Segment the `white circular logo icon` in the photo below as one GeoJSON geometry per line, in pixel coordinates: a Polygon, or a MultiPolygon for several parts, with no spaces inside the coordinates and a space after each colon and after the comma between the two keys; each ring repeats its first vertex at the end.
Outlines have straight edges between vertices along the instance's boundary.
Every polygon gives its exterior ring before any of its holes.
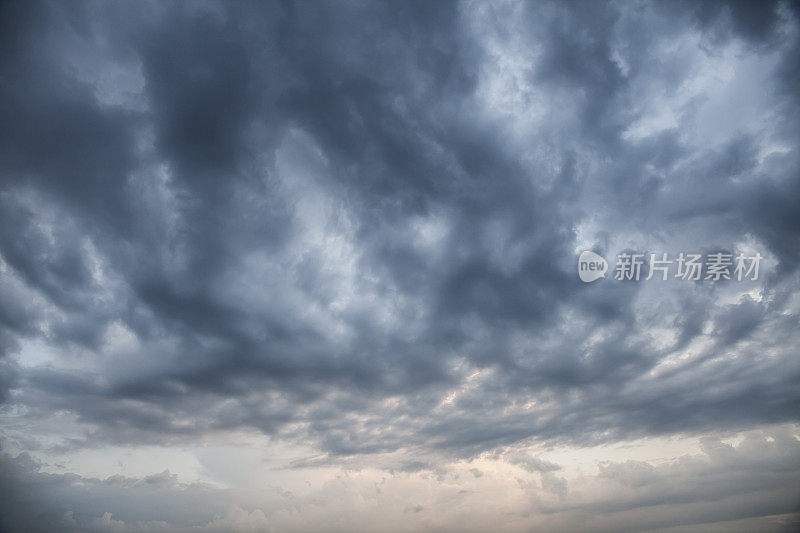
{"type": "Polygon", "coordinates": [[[581,281],[588,283],[604,277],[608,269],[608,265],[605,259],[601,256],[591,251],[583,251],[580,255],[578,261],[578,273],[581,281]]]}

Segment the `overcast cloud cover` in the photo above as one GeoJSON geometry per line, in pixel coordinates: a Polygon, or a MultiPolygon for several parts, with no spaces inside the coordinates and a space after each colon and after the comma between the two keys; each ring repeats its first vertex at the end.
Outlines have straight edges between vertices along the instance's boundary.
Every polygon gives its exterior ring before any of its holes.
{"type": "Polygon", "coordinates": [[[161,2],[10,2],[0,9],[0,531],[42,531],[793,531],[800,527],[800,101],[800,11],[796,2],[161,2]],[[622,252],[758,252],[764,257],[758,281],[579,281],[575,262],[581,250],[594,250],[610,260],[622,252]]]}

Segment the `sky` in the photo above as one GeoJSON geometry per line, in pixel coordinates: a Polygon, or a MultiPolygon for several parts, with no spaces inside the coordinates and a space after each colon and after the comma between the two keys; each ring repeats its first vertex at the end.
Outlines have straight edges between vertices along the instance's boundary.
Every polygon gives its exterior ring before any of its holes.
{"type": "Polygon", "coordinates": [[[797,531],[800,527],[800,13],[797,2],[504,1],[76,2],[7,1],[0,4],[0,532],[14,532],[555,531],[797,531]],[[713,277],[707,263],[698,280],[652,269],[651,258],[683,254],[760,258],[758,275],[713,277]],[[583,282],[577,260],[587,250],[607,261],[605,277],[583,282]],[[619,275],[620,259],[643,257],[642,277],[619,275]]]}

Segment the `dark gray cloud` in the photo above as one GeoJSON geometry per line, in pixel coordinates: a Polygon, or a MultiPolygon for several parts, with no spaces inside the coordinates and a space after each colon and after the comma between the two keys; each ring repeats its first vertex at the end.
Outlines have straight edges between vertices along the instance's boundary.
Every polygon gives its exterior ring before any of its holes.
{"type": "MultiPolygon", "coordinates": [[[[800,408],[797,318],[800,248],[797,70],[798,15],[795,3],[709,2],[697,4],[554,3],[476,4],[443,2],[79,4],[5,2],[0,8],[0,394],[6,421],[3,439],[12,449],[72,451],[109,445],[187,444],[210,434],[245,429],[313,447],[326,464],[370,454],[406,452],[397,470],[406,472],[524,442],[577,445],[672,434],[691,435],[795,422],[800,408]],[[766,256],[758,283],[580,283],[574,270],[578,251],[709,252],[747,248],[766,256]],[[65,413],[74,423],[54,441],[43,428],[65,413]]],[[[521,467],[547,473],[554,494],[568,491],[548,462],[519,455],[521,467]]]]}

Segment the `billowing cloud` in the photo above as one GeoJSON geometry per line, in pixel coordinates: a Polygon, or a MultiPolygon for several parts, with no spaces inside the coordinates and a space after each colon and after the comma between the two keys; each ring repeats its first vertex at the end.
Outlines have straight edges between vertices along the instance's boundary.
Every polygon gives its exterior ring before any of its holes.
{"type": "MultiPolygon", "coordinates": [[[[6,492],[30,483],[29,504],[46,500],[55,514],[38,516],[36,524],[101,530],[208,526],[212,530],[352,527],[359,506],[341,515],[331,510],[338,488],[311,495],[292,521],[211,470],[190,486],[163,461],[134,477],[114,470],[84,474],[52,466],[87,455],[144,449],[185,450],[247,434],[287,449],[281,467],[297,474],[316,469],[371,473],[340,485],[351,496],[375,471],[400,484],[392,495],[397,529],[459,529],[457,499],[433,486],[469,482],[498,490],[498,480],[472,462],[488,457],[537,480],[525,520],[500,523],[506,528],[616,529],[629,509],[636,530],[742,519],[741,528],[770,529],[778,523],[762,517],[795,513],[799,361],[800,161],[798,157],[798,10],[791,2],[627,3],[175,3],[161,4],[21,2],[0,6],[0,394],[6,492]],[[644,439],[713,439],[780,428],[780,437],[748,437],[732,448],[738,458],[779,447],[751,464],[728,463],[727,447],[705,441],[702,458],[661,464],[620,460],[602,465],[591,480],[572,474],[542,450],[595,448],[644,439]],[[757,281],[616,281],[611,274],[616,254],[759,253],[764,258],[757,281]],[[611,262],[608,279],[582,284],[574,269],[580,251],[593,249],[611,262]],[[706,468],[719,489],[746,478],[747,490],[702,499],[706,468]],[[611,502],[598,489],[614,482],[632,489],[611,502]],[[124,517],[115,502],[134,496],[141,502],[124,517]],[[101,490],[109,506],[81,504],[101,490]],[[437,508],[453,522],[424,522],[437,508]],[[157,502],[167,500],[182,508],[170,515],[157,502]],[[207,514],[190,520],[187,509],[199,506],[207,514]],[[662,499],[668,507],[639,514],[662,499]],[[429,485],[402,484],[429,475],[429,485]]],[[[470,524],[495,524],[496,501],[470,524]]],[[[19,528],[33,516],[23,505],[8,527],[19,528]]]]}

